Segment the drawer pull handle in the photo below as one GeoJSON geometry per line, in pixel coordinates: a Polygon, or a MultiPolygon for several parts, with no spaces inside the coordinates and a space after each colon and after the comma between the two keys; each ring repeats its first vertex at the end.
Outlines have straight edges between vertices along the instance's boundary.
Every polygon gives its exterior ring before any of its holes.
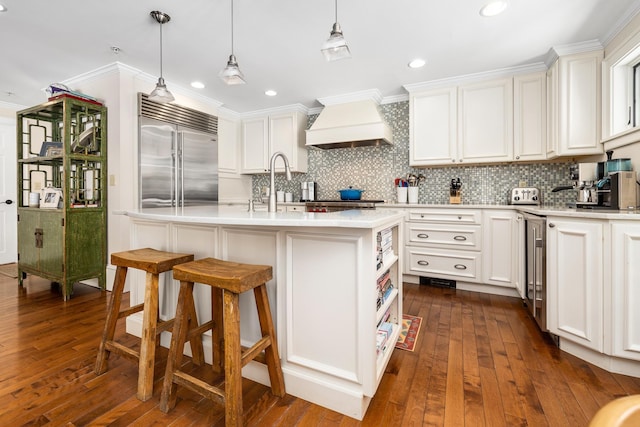
{"type": "Polygon", "coordinates": [[[465,241],[468,239],[464,236],[462,236],[456,235],[458,236],[454,236],[454,240],[459,241],[465,241]]]}
{"type": "Polygon", "coordinates": [[[468,268],[464,265],[460,264],[456,264],[455,266],[454,264],[454,268],[458,269],[459,270],[465,270],[468,268]]]}
{"type": "Polygon", "coordinates": [[[423,266],[427,266],[429,265],[428,261],[423,260],[419,260],[418,262],[417,260],[417,264],[423,266]]]}
{"type": "Polygon", "coordinates": [[[424,233],[421,233],[417,235],[418,238],[425,239],[429,238],[429,235],[424,233]]]}

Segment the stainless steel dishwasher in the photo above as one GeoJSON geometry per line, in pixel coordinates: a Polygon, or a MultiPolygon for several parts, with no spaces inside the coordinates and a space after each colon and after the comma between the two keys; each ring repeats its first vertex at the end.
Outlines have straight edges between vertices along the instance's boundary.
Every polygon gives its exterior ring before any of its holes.
{"type": "Polygon", "coordinates": [[[528,307],[534,318],[542,331],[547,332],[547,309],[546,305],[547,301],[546,294],[546,217],[525,213],[524,216],[526,226],[526,247],[525,251],[526,261],[526,280],[525,299],[528,307]]]}

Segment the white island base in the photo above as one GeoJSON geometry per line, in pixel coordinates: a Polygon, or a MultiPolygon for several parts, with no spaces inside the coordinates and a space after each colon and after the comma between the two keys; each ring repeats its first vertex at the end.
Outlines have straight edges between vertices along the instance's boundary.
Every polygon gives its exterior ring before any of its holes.
{"type": "MultiPolygon", "coordinates": [[[[239,262],[272,265],[274,277],[267,285],[278,342],[287,393],[359,420],[363,417],[381,379],[400,331],[402,307],[401,253],[402,241],[402,213],[383,211],[349,211],[330,213],[285,212],[279,213],[225,211],[222,206],[175,211],[160,209],[127,213],[131,218],[131,248],[152,247],[160,250],[193,253],[196,258],[212,257],[239,262]],[[377,308],[377,283],[388,271],[394,286],[381,307],[377,308]],[[382,230],[389,230],[392,251],[387,251],[383,265],[378,265],[377,254],[379,236],[382,230]],[[392,331],[384,349],[377,351],[376,341],[378,326],[383,320],[392,323],[392,331]]],[[[249,346],[259,339],[259,328],[253,293],[241,294],[241,344],[249,346]]],[[[161,318],[166,319],[174,316],[179,285],[166,272],[161,280],[160,297],[161,318]]],[[[199,322],[212,318],[209,287],[197,284],[194,291],[199,322]]],[[[266,366],[251,361],[243,370],[243,376],[265,385],[270,385],[266,366]]],[[[131,304],[142,303],[144,295],[144,273],[131,270],[131,304]]],[[[127,318],[127,332],[141,336],[141,318],[140,312],[127,318]]],[[[209,334],[204,336],[206,362],[211,363],[211,343],[209,334]]],[[[169,346],[170,335],[166,332],[161,339],[162,345],[169,346]]]]}

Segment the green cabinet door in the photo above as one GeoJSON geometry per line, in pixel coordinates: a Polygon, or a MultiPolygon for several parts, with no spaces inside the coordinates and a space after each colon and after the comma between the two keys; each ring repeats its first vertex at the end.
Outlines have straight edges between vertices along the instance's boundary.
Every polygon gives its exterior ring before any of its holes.
{"type": "Polygon", "coordinates": [[[18,255],[20,265],[26,267],[34,269],[39,269],[39,249],[36,248],[36,230],[39,226],[40,221],[39,216],[39,212],[35,210],[20,209],[18,217],[18,255]]]}
{"type": "Polygon", "coordinates": [[[42,230],[42,247],[40,250],[40,270],[53,275],[62,275],[64,262],[63,263],[64,245],[63,232],[64,228],[62,224],[63,215],[62,211],[46,211],[40,212],[40,227],[42,230]]]}

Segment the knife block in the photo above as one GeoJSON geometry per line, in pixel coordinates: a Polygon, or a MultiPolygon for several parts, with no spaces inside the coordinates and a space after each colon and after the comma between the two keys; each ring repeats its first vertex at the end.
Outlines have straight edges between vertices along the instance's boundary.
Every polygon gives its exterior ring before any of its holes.
{"type": "Polygon", "coordinates": [[[459,190],[451,190],[449,203],[452,204],[460,204],[461,202],[461,190],[457,189],[459,190]]]}

